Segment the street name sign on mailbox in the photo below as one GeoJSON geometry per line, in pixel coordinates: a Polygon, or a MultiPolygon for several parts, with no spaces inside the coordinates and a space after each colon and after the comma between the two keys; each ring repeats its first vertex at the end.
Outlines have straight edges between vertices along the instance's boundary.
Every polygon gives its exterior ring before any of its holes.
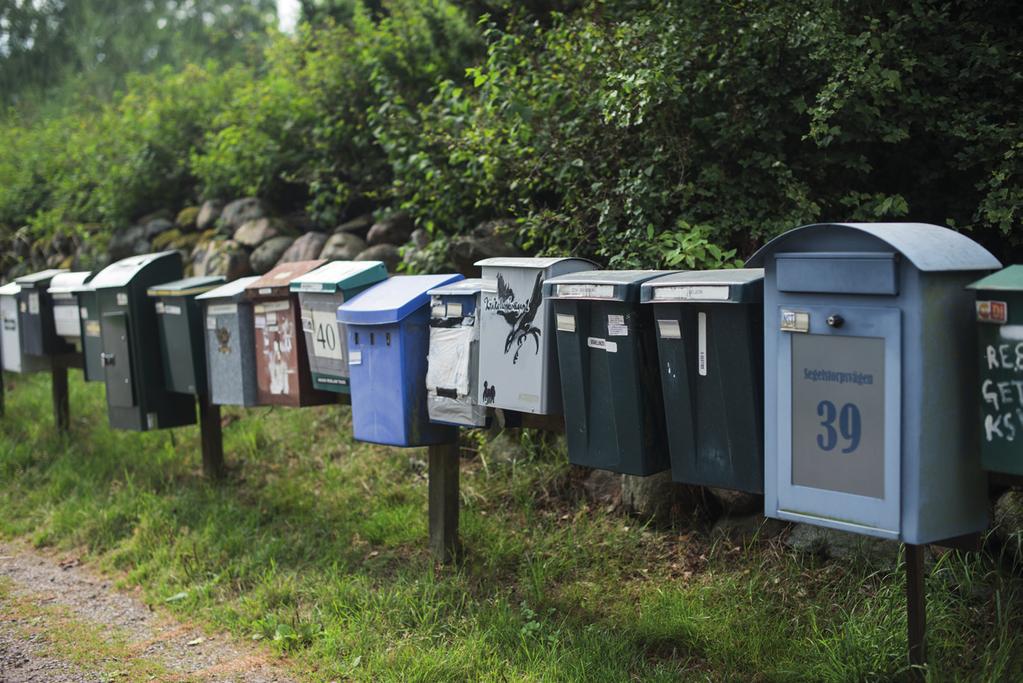
{"type": "Polygon", "coordinates": [[[396,446],[419,446],[451,442],[458,436],[452,427],[429,422],[426,383],[429,342],[430,300],[429,291],[462,279],[461,275],[435,275],[396,276],[380,283],[339,307],[336,319],[347,326],[351,388],[353,431],[357,440],[396,446]]]}
{"type": "Polygon", "coordinates": [[[466,427],[481,427],[487,424],[487,408],[479,401],[479,351],[480,329],[478,310],[483,283],[483,279],[464,279],[429,291],[430,301],[430,336],[428,366],[426,381],[428,407],[430,419],[435,422],[466,427]]]}
{"type": "Polygon", "coordinates": [[[975,291],[976,300],[974,317],[978,339],[977,354],[979,369],[979,384],[973,389],[979,405],[981,456],[984,469],[994,472],[1018,476],[1023,474],[1023,265],[1013,265],[969,285],[968,289],[975,291]]]}
{"type": "Polygon", "coordinates": [[[509,257],[485,259],[476,263],[481,269],[485,283],[481,298],[480,395],[485,406],[526,413],[557,415],[562,414],[562,405],[552,309],[544,301],[543,284],[546,279],[569,273],[596,269],[596,264],[581,258],[526,258],[509,257]]]}
{"type": "Polygon", "coordinates": [[[2,344],[2,357],[3,369],[10,372],[26,374],[50,370],[52,366],[50,359],[43,357],[23,354],[18,296],[21,287],[16,283],[12,282],[0,287],[0,319],[2,319],[2,336],[0,340],[2,344]]]}
{"type": "Polygon", "coordinates": [[[388,277],[385,265],[379,261],[334,261],[292,280],[290,288],[299,298],[303,334],[314,389],[345,394],[349,394],[349,379],[346,332],[337,321],[337,308],[352,297],[388,277]]]}
{"type": "Polygon", "coordinates": [[[673,479],[679,482],[759,493],[763,493],[763,272],[760,268],[678,272],[642,284],[642,301],[653,309],[656,324],[659,365],[668,429],[673,479]]]}
{"type": "Polygon", "coordinates": [[[181,255],[176,250],[126,258],[111,265],[99,272],[89,284],[95,291],[100,320],[103,350],[101,358],[105,379],[109,421],[113,428],[142,431],[191,425],[196,423],[195,401],[192,397],[167,391],[160,352],[159,327],[155,304],[147,295],[147,290],[154,285],[180,279],[183,273],[181,255]]]}
{"type": "Polygon", "coordinates": [[[652,310],[640,305],[640,284],[666,273],[662,271],[606,271],[592,270],[552,277],[544,283],[544,296],[554,313],[558,357],[569,459],[574,464],[633,475],[646,476],[669,469],[668,447],[653,324],[652,310]]]}
{"type": "Polygon", "coordinates": [[[20,288],[18,298],[22,345],[22,354],[34,356],[53,356],[71,353],[75,349],[56,333],[53,315],[53,301],[48,291],[52,278],[68,271],[61,269],[49,269],[19,278],[15,281],[20,288]]]}
{"type": "Polygon", "coordinates": [[[66,272],[56,275],[50,282],[48,293],[52,301],[52,314],[55,333],[69,345],[81,351],[82,337],[82,327],[81,318],[76,291],[87,283],[92,276],[92,272],[84,271],[78,272],[66,272]]]}
{"type": "Polygon", "coordinates": [[[324,265],[325,259],[280,264],[247,287],[247,295],[254,304],[254,318],[258,401],[260,405],[280,405],[297,408],[338,402],[336,394],[315,389],[312,380],[305,336],[302,332],[298,296],[290,290],[291,281],[324,265]]]}
{"type": "Polygon", "coordinates": [[[216,288],[225,282],[222,276],[201,276],[160,284],[149,288],[148,296],[153,299],[159,323],[160,350],[166,387],[168,391],[196,396],[206,393],[208,384],[204,342],[205,334],[200,301],[195,298],[216,288]]]}
{"type": "Polygon", "coordinates": [[[827,224],[802,227],[779,236],[760,250],[749,263],[765,267],[765,504],[766,515],[921,545],[980,531],[987,527],[987,482],[977,456],[976,385],[974,297],[964,286],[1000,264],[990,253],[965,236],[937,225],[908,224],[827,224]]]}
{"type": "Polygon", "coordinates": [[[246,295],[246,288],[260,279],[260,276],[250,276],[233,281],[196,297],[203,307],[205,336],[205,348],[210,399],[212,404],[249,407],[258,405],[256,370],[255,335],[253,305],[246,295]]]}

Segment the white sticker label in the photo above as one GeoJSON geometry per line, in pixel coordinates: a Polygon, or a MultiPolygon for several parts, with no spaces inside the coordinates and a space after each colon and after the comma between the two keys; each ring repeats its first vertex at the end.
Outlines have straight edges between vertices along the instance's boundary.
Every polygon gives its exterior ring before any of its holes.
{"type": "Polygon", "coordinates": [[[808,312],[790,310],[788,309],[782,309],[780,313],[781,317],[780,326],[781,331],[808,333],[810,324],[810,316],[808,312]]]}
{"type": "Polygon", "coordinates": [[[261,295],[269,295],[273,293],[273,289],[271,288],[261,288],[257,291],[261,295]]]}
{"type": "Polygon", "coordinates": [[[28,299],[28,303],[29,313],[32,315],[38,315],[40,311],[40,301],[38,293],[30,293],[28,299]]]}
{"type": "Polygon", "coordinates": [[[262,315],[256,315],[254,318],[254,325],[256,329],[264,329],[266,326],[266,316],[262,315]]]}
{"type": "Polygon", "coordinates": [[[157,314],[163,314],[165,311],[165,306],[163,302],[158,301],[155,305],[155,309],[157,314]]]}
{"type": "Polygon", "coordinates": [[[447,317],[462,317],[462,303],[448,303],[447,306],[447,317]]]}
{"type": "Polygon", "coordinates": [[[206,321],[206,326],[207,330],[215,330],[217,326],[216,323],[216,318],[212,316],[207,316],[206,321]]]}
{"type": "Polygon", "coordinates": [[[220,304],[216,305],[209,305],[207,308],[207,314],[211,316],[226,315],[232,315],[237,313],[238,309],[237,304],[220,304]]]}
{"type": "Polygon", "coordinates": [[[164,305],[164,313],[168,315],[182,315],[182,309],[180,306],[172,305],[164,305]]]}
{"type": "Polygon", "coordinates": [[[679,321],[675,320],[659,320],[657,322],[659,334],[662,339],[681,339],[681,334],[679,321]]]}
{"type": "Polygon", "coordinates": [[[349,353],[349,365],[361,365],[362,361],[362,353],[360,350],[356,350],[349,353]]]}
{"type": "Polygon", "coordinates": [[[97,321],[87,321],[84,330],[86,336],[90,337],[97,338],[101,337],[101,324],[97,321]]]}
{"type": "Polygon", "coordinates": [[[432,306],[431,315],[434,318],[444,318],[446,314],[446,310],[444,305],[441,304],[432,306]]]}
{"type": "Polygon", "coordinates": [[[700,376],[707,376],[707,314],[704,312],[698,312],[698,370],[700,376]]]}
{"type": "Polygon", "coordinates": [[[86,307],[81,307],[79,310],[81,319],[88,319],[89,315],[88,310],[86,307]]]}
{"type": "Polygon", "coordinates": [[[261,313],[290,310],[290,303],[287,299],[282,301],[274,301],[258,305],[254,308],[256,313],[261,313]]]}
{"type": "Polygon", "coordinates": [[[329,311],[312,311],[311,330],[314,354],[319,357],[343,361],[343,350],[336,317],[336,313],[329,311]]]}
{"type": "Polygon", "coordinates": [[[728,301],[730,287],[726,286],[673,286],[655,287],[653,300],[660,301],[674,301],[678,300],[687,301],[728,301]]]}
{"type": "Polygon", "coordinates": [[[604,285],[580,283],[578,284],[558,284],[556,290],[557,296],[569,298],[613,298],[614,292],[614,285],[604,285]]]}
{"type": "Polygon", "coordinates": [[[147,423],[148,429],[156,429],[158,426],[158,418],[157,413],[153,412],[147,413],[147,423]]]}
{"type": "Polygon", "coordinates": [[[600,338],[588,337],[587,340],[587,345],[591,348],[603,350],[610,353],[617,353],[617,343],[609,341],[600,338]]]}
{"type": "Polygon", "coordinates": [[[624,315],[608,315],[608,336],[628,336],[628,328],[626,324],[624,315]]]}
{"type": "Polygon", "coordinates": [[[320,283],[304,282],[300,284],[300,290],[304,292],[319,292],[326,288],[326,286],[320,283]]]}
{"type": "Polygon", "coordinates": [[[557,314],[556,318],[557,326],[557,330],[567,332],[574,333],[576,330],[576,321],[575,316],[567,314],[557,314]]]}
{"type": "Polygon", "coordinates": [[[128,306],[128,297],[126,293],[118,293],[116,296],[116,304],[119,306],[128,306]]]}

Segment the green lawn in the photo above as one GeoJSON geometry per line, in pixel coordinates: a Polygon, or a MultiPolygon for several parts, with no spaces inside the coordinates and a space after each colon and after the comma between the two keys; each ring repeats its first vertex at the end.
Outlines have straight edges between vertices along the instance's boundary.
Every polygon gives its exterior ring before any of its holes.
{"type": "MultiPolygon", "coordinates": [[[[224,443],[231,470],[229,480],[218,487],[202,479],[197,428],[139,435],[108,430],[102,385],[85,384],[71,373],[72,436],[53,433],[48,377],[7,377],[7,415],[0,423],[0,536],[66,549],[86,549],[91,560],[129,586],[140,585],[147,600],[243,637],[263,640],[287,654],[309,680],[420,681],[895,680],[905,677],[904,572],[853,562],[826,562],[787,551],[778,538],[755,537],[740,543],[712,533],[705,519],[677,529],[646,529],[637,520],[588,501],[563,453],[538,444],[524,461],[496,461],[483,452],[462,461],[462,533],[467,556],[459,567],[437,566],[427,551],[425,451],[374,447],[352,441],[347,408],[229,411],[224,443]]],[[[931,673],[932,680],[1020,680],[1023,676],[1023,582],[985,556],[948,554],[938,561],[928,578],[931,673]]]]}

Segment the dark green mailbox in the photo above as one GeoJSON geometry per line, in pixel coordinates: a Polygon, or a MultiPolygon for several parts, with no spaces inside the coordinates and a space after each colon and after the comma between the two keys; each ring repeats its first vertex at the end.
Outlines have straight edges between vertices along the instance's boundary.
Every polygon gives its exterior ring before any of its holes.
{"type": "Polygon", "coordinates": [[[653,278],[664,275],[666,271],[584,271],[553,277],[544,283],[544,295],[553,305],[569,459],[574,464],[633,475],[649,475],[668,469],[669,460],[652,313],[649,307],[640,306],[640,284],[653,278]]]}
{"type": "Polygon", "coordinates": [[[673,480],[686,483],[762,493],[764,477],[763,440],[763,269],[734,269],[730,270],[693,271],[668,275],[642,284],[642,303],[652,305],[657,331],[657,344],[670,448],[673,480]]]}
{"type": "Polygon", "coordinates": [[[188,278],[148,288],[148,296],[155,300],[155,309],[159,323],[159,332],[162,363],[166,389],[172,392],[197,396],[208,391],[204,339],[205,335],[201,303],[195,298],[224,284],[225,278],[218,276],[188,278]]]}
{"type": "Polygon", "coordinates": [[[184,273],[180,253],[173,251],[132,257],[114,263],[97,274],[90,284],[95,291],[102,337],[101,361],[106,385],[109,421],[114,428],[142,431],[196,424],[195,402],[192,397],[167,391],[165,384],[160,352],[159,325],[154,301],[147,296],[148,287],[180,279],[184,273]]]}
{"type": "Polygon", "coordinates": [[[52,356],[74,352],[74,348],[57,335],[54,322],[52,297],[48,292],[49,286],[54,277],[68,271],[57,269],[49,269],[16,279],[21,291],[17,294],[22,340],[22,353],[33,356],[52,356]]]}
{"type": "Polygon", "coordinates": [[[105,382],[105,374],[102,363],[103,346],[102,341],[102,329],[100,319],[100,312],[97,294],[90,281],[79,286],[70,288],[77,302],[81,326],[81,342],[83,358],[83,369],[84,377],[87,382],[105,382]]]}

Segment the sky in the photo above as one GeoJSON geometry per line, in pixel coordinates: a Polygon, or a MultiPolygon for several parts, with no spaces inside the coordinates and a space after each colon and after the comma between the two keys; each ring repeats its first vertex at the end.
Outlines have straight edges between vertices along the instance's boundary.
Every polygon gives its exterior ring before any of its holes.
{"type": "Polygon", "coordinates": [[[277,8],[280,30],[286,33],[290,33],[294,31],[296,25],[300,14],[300,7],[299,0],[277,0],[277,8]]]}

